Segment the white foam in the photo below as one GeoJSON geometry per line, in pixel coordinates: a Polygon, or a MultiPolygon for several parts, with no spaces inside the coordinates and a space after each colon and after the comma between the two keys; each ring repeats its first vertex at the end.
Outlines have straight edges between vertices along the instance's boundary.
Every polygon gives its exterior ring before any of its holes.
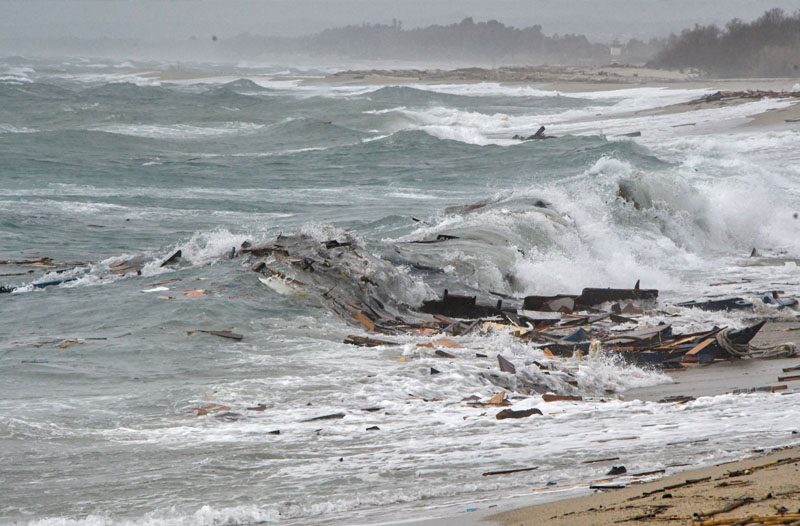
{"type": "Polygon", "coordinates": [[[38,130],[26,127],[18,127],[8,124],[0,123],[0,134],[7,133],[36,133],[38,130]]]}
{"type": "Polygon", "coordinates": [[[253,133],[265,127],[263,124],[236,121],[224,123],[220,126],[207,127],[184,124],[160,125],[132,124],[128,125],[122,124],[110,125],[94,128],[94,130],[115,134],[149,138],[189,140],[221,136],[242,135],[253,133]]]}

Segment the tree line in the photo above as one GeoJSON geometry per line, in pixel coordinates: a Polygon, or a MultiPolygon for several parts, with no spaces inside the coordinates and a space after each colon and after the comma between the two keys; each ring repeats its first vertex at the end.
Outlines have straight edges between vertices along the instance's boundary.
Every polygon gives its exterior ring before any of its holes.
{"type": "MultiPolygon", "coordinates": [[[[294,38],[276,38],[241,35],[227,41],[239,51],[281,53],[292,52],[320,56],[336,56],[362,59],[387,60],[462,62],[477,62],[498,64],[603,65],[609,63],[609,47],[605,44],[592,42],[583,34],[545,35],[540,25],[523,28],[515,28],[494,20],[476,22],[471,18],[465,18],[459,23],[404,29],[401,22],[393,20],[391,24],[361,24],[329,29],[313,35],[294,38]]],[[[653,39],[649,42],[633,39],[623,48],[630,51],[622,58],[643,62],[650,58],[663,46],[663,41],[653,39]]]]}
{"type": "Polygon", "coordinates": [[[651,66],[670,69],[687,68],[696,68],[718,77],[800,77],[800,10],[789,16],[780,8],[767,11],[759,18],[749,23],[736,19],[730,20],[723,29],[715,25],[696,25],[692,28],[670,36],[665,47],[651,62],[651,66]]]}

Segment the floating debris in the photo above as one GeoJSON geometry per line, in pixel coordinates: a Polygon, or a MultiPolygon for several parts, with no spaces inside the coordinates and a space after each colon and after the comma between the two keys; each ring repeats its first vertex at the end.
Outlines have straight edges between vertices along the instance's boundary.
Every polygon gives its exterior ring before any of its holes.
{"type": "Polygon", "coordinates": [[[482,473],[482,476],[491,476],[512,474],[524,472],[528,472],[533,471],[538,469],[538,465],[534,467],[522,468],[503,470],[494,471],[490,471],[482,473]]]}
{"type": "Polygon", "coordinates": [[[344,413],[334,413],[330,414],[311,418],[310,419],[302,420],[302,422],[311,422],[318,421],[329,420],[342,419],[347,415],[344,413]]]}
{"type": "Polygon", "coordinates": [[[208,330],[196,329],[198,330],[187,331],[187,335],[191,335],[195,333],[202,333],[209,334],[228,339],[239,340],[243,340],[243,335],[226,330],[219,331],[213,330],[208,330]]]}
{"type": "Polygon", "coordinates": [[[196,298],[203,297],[207,295],[206,291],[202,289],[194,289],[192,290],[188,290],[183,292],[184,296],[192,298],[196,298]]]}
{"type": "Polygon", "coordinates": [[[542,411],[536,408],[531,408],[533,409],[519,410],[505,409],[496,414],[496,420],[526,418],[535,415],[543,415],[542,411]]]}

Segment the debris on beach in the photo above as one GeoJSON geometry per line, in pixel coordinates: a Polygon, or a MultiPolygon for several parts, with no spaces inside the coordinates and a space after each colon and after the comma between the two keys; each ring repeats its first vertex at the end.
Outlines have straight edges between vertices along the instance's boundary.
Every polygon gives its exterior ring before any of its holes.
{"type": "MultiPolygon", "coordinates": [[[[389,336],[434,336],[429,342],[418,343],[416,347],[436,349],[434,356],[453,359],[457,356],[449,351],[461,349],[463,345],[448,336],[461,336],[475,332],[506,331],[519,341],[541,350],[548,356],[579,360],[584,356],[601,353],[618,356],[631,363],[675,370],[720,361],[797,355],[797,348],[791,344],[761,348],[749,344],[766,322],[762,320],[740,329],[717,327],[693,333],[675,333],[670,323],[647,325],[641,318],[645,312],[655,312],[660,291],[641,287],[638,280],[632,288],[582,288],[581,293],[515,298],[490,292],[454,293],[446,288],[439,298],[426,299],[417,305],[401,302],[380,283],[387,282],[410,287],[410,278],[388,261],[372,254],[351,238],[320,240],[304,234],[278,236],[273,242],[256,245],[244,243],[238,253],[251,259],[250,267],[260,275],[279,278],[319,298],[340,317],[367,332],[389,336]]],[[[753,310],[753,303],[744,297],[679,302],[678,307],[711,311],[753,310]]],[[[350,335],[344,341],[355,346],[372,347],[400,345],[392,338],[350,335]]],[[[499,372],[518,377],[517,367],[507,358],[497,353],[499,372]]],[[[793,306],[795,302],[781,298],[775,293],[768,296],[775,306],[793,306]]],[[[502,377],[487,375],[499,387],[507,388],[502,377]]],[[[546,387],[529,384],[528,390],[547,392],[546,387]]],[[[549,393],[558,396],[576,396],[574,392],[549,393]]],[[[578,385],[563,371],[566,384],[578,385]]],[[[440,374],[440,369],[430,367],[430,375],[440,374]]],[[[515,417],[516,413],[506,412],[503,417],[515,417]]],[[[487,203],[475,203],[472,207],[483,207],[487,203]]]]}
{"type": "Polygon", "coordinates": [[[762,99],[767,98],[800,98],[800,92],[794,91],[754,90],[746,90],[742,91],[718,91],[704,96],[688,103],[695,105],[705,103],[719,102],[722,103],[727,101],[736,100],[762,99]]]}

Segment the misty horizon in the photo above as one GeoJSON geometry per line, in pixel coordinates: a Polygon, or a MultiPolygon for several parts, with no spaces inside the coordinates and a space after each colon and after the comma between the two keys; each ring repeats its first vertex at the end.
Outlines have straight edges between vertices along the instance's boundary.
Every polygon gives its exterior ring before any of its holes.
{"type": "Polygon", "coordinates": [[[449,2],[423,2],[416,0],[389,2],[382,0],[343,0],[336,2],[334,8],[319,0],[282,1],[235,0],[228,2],[209,0],[134,1],[126,0],[7,0],[0,4],[0,32],[3,40],[48,40],[68,38],[93,39],[133,39],[144,42],[180,41],[194,37],[201,40],[216,36],[221,39],[247,34],[275,37],[308,36],[330,28],[362,24],[389,24],[395,19],[401,21],[405,28],[452,24],[469,17],[479,21],[493,20],[518,28],[540,25],[547,34],[581,34],[596,42],[609,42],[616,39],[664,37],[696,24],[722,24],[733,17],[751,21],[767,9],[777,7],[791,12],[800,7],[797,2],[784,0],[756,1],[734,0],[727,3],[725,10],[699,5],[688,0],[608,0],[600,11],[594,2],[579,0],[565,4],[549,0],[534,1],[508,0],[489,5],[475,0],[467,0],[454,5],[449,2]]]}

